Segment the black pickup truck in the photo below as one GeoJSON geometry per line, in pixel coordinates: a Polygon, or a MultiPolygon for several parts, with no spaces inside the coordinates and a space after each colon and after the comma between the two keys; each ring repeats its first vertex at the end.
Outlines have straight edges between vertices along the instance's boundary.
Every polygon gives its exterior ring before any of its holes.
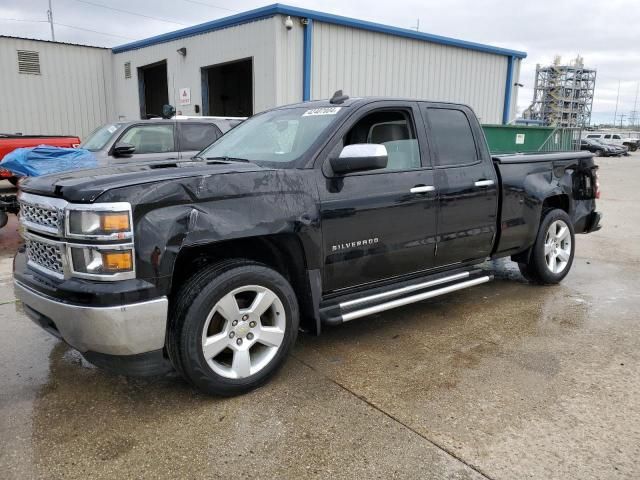
{"type": "Polygon", "coordinates": [[[259,114],[227,133],[191,162],[135,164],[27,179],[21,186],[20,209],[25,246],[16,254],[14,272],[16,294],[30,318],[83,353],[90,362],[123,373],[142,375],[159,373],[173,367],[200,390],[217,395],[236,395],[264,383],[283,364],[300,329],[317,335],[324,328],[490,281],[487,270],[476,267],[487,259],[511,256],[528,280],[549,285],[563,280],[572,266],[576,234],[599,230],[597,168],[589,151],[491,157],[475,114],[465,105],[380,98],[350,98],[337,94],[330,100],[290,105],[259,114]]]}

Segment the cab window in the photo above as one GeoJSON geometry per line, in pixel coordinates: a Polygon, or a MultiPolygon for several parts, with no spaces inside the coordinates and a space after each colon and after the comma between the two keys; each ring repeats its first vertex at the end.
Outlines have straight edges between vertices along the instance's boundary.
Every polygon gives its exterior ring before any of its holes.
{"type": "Polygon", "coordinates": [[[421,167],[420,152],[414,122],[408,111],[385,111],[372,112],[366,115],[355,124],[343,138],[343,146],[366,143],[381,144],[386,147],[388,155],[388,163],[386,169],[377,171],[394,170],[407,170],[421,167]]]}
{"type": "Polygon", "coordinates": [[[179,143],[181,151],[200,151],[218,139],[222,134],[218,128],[214,124],[200,123],[186,123],[182,124],[179,124],[179,143]]]}
{"type": "Polygon", "coordinates": [[[462,110],[443,108],[429,108],[428,111],[431,133],[437,152],[438,165],[445,167],[463,165],[477,162],[479,159],[471,126],[466,115],[462,110]]]}
{"type": "Polygon", "coordinates": [[[119,142],[132,144],[136,149],[134,154],[163,153],[175,151],[174,133],[174,129],[173,125],[136,125],[126,131],[119,140],[119,142]]]}

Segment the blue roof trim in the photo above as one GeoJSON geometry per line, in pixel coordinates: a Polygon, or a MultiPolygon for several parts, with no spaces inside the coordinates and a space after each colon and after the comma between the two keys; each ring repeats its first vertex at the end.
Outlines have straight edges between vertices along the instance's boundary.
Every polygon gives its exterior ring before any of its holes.
{"type": "Polygon", "coordinates": [[[483,52],[518,58],[524,58],[528,55],[523,52],[431,34],[371,22],[280,4],[274,4],[238,14],[160,35],[118,46],[112,49],[113,53],[120,53],[153,45],[167,42],[238,25],[270,17],[279,14],[308,18],[316,21],[408,38],[483,52]]]}

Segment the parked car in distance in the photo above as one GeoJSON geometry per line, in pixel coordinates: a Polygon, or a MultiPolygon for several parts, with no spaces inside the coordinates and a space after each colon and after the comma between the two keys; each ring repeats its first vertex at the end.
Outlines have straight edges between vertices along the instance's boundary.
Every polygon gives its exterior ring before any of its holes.
{"type": "Polygon", "coordinates": [[[14,288],[28,316],[42,328],[60,337],[95,364],[121,373],[151,375],[172,367],[196,387],[209,394],[232,395],[246,392],[268,381],[285,361],[300,328],[312,334],[367,316],[488,282],[492,274],[477,266],[489,258],[510,257],[530,282],[556,285],[571,269],[578,234],[599,230],[601,215],[595,210],[600,188],[593,153],[576,152],[491,156],[479,121],[470,108],[459,104],[388,98],[350,98],[337,91],[331,100],[301,103],[265,111],[242,123],[200,153],[201,160],[190,162],[139,163],[25,179],[21,186],[22,232],[26,243],[14,259],[14,288]]]}
{"type": "Polygon", "coordinates": [[[637,151],[640,146],[640,139],[630,137],[630,136],[620,133],[587,133],[584,137],[588,139],[599,140],[603,143],[610,144],[627,147],[628,151],[632,151],[633,152],[637,151]]]}
{"type": "Polygon", "coordinates": [[[18,148],[36,147],[42,145],[58,147],[74,148],[79,146],[81,140],[76,136],[35,135],[9,134],[0,134],[0,179],[8,179],[13,185],[17,184],[18,178],[8,171],[1,168],[1,162],[7,154],[18,148]]]}
{"type": "Polygon", "coordinates": [[[147,120],[108,123],[93,131],[79,146],[94,153],[100,165],[117,164],[135,162],[173,160],[177,161],[188,160],[243,120],[236,117],[192,117],[180,116],[169,119],[155,118],[147,120]]]}
{"type": "Polygon", "coordinates": [[[600,157],[619,156],[623,155],[626,151],[624,147],[616,145],[609,145],[602,142],[596,139],[588,138],[583,138],[581,141],[580,149],[589,151],[600,157]]]}

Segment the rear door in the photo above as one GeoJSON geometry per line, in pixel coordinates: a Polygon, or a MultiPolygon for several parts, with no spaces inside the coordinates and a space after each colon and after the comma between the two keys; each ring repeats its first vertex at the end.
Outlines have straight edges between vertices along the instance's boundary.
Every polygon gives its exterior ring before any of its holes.
{"type": "Polygon", "coordinates": [[[177,121],[178,139],[178,146],[180,154],[180,158],[184,160],[191,158],[222,136],[220,129],[214,123],[198,122],[189,122],[177,121]]]}
{"type": "Polygon", "coordinates": [[[370,103],[360,109],[342,126],[321,156],[325,168],[331,156],[338,155],[345,145],[365,143],[383,144],[387,148],[389,161],[386,169],[332,176],[324,167],[319,184],[321,207],[324,259],[323,282],[325,291],[342,289],[425,270],[433,266],[436,226],[436,201],[433,172],[423,124],[417,102],[394,102],[370,103]]]}
{"type": "Polygon", "coordinates": [[[497,226],[498,190],[496,173],[484,139],[482,131],[473,112],[464,106],[441,104],[422,104],[422,111],[426,119],[429,141],[434,153],[434,164],[435,180],[438,191],[438,211],[437,246],[434,266],[439,267],[481,259],[490,255],[497,226]]]}

